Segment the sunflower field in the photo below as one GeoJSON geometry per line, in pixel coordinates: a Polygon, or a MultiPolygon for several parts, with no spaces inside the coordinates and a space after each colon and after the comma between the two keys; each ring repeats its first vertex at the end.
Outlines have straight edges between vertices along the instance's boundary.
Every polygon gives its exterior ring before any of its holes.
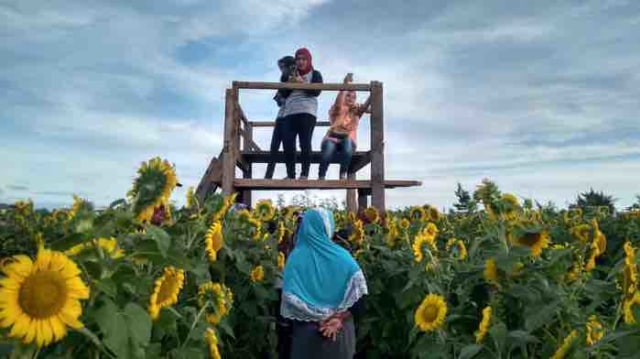
{"type": "MultiPolygon", "coordinates": [[[[115,201],[106,208],[97,209],[86,199],[75,197],[71,209],[35,210],[32,201],[22,201],[0,212],[0,357],[25,358],[275,358],[276,337],[275,319],[278,297],[276,285],[287,259],[281,248],[291,237],[296,225],[297,207],[276,208],[268,201],[259,201],[251,211],[234,208],[235,197],[214,196],[200,204],[189,190],[185,207],[176,208],[169,199],[178,181],[172,164],[157,157],[142,164],[127,198],[115,201]]],[[[369,286],[365,314],[356,321],[359,358],[631,358],[640,354],[640,294],[638,290],[637,248],[640,241],[640,210],[612,213],[605,207],[558,209],[503,193],[491,182],[483,181],[473,193],[482,208],[471,206],[443,213],[428,205],[381,213],[370,207],[358,215],[335,210],[337,228],[348,236],[336,240],[351,251],[363,269],[369,286]]]]}

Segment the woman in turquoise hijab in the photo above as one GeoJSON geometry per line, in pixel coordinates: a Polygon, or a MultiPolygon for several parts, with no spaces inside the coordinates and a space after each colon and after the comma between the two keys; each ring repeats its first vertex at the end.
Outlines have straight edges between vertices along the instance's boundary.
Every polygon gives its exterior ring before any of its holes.
{"type": "Polygon", "coordinates": [[[291,358],[330,358],[341,359],[352,358],[355,353],[355,329],[352,314],[362,307],[362,297],[368,293],[366,282],[362,270],[349,252],[332,241],[335,225],[332,213],[325,209],[308,209],[304,214],[295,246],[288,259],[284,269],[281,315],[293,321],[291,358]]]}

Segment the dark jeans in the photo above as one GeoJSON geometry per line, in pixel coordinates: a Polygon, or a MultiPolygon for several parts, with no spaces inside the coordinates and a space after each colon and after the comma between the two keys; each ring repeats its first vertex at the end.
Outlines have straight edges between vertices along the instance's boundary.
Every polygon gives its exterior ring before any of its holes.
{"type": "Polygon", "coordinates": [[[301,152],[301,163],[302,165],[301,176],[308,176],[310,167],[312,146],[311,142],[316,122],[316,116],[306,113],[288,115],[284,119],[285,125],[285,133],[283,142],[286,167],[287,173],[287,178],[295,179],[296,149],[296,137],[299,137],[301,152]]]}
{"type": "Polygon", "coordinates": [[[275,168],[275,157],[284,139],[285,127],[285,123],[283,118],[276,118],[275,124],[272,136],[270,148],[271,158],[268,163],[266,172],[265,179],[271,179],[273,176],[275,168]]]}
{"type": "Polygon", "coordinates": [[[321,160],[319,168],[319,177],[325,177],[330,162],[334,157],[335,155],[339,155],[338,160],[340,164],[340,174],[346,174],[351,163],[352,156],[355,149],[355,145],[349,137],[334,141],[327,139],[323,140],[321,148],[321,160]]]}

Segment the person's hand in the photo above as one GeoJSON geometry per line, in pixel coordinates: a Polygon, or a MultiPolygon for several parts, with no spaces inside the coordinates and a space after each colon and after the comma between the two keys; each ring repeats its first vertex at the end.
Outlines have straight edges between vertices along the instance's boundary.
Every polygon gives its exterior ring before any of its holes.
{"type": "Polygon", "coordinates": [[[303,83],[304,81],[303,77],[298,74],[294,77],[294,82],[299,83],[303,83]]]}
{"type": "Polygon", "coordinates": [[[343,81],[343,83],[347,84],[353,82],[353,75],[352,73],[348,73],[345,77],[343,81]]]}
{"type": "Polygon", "coordinates": [[[320,331],[324,337],[332,339],[334,341],[336,341],[337,335],[341,330],[343,325],[342,320],[338,317],[333,316],[322,322],[320,327],[320,331]]]}

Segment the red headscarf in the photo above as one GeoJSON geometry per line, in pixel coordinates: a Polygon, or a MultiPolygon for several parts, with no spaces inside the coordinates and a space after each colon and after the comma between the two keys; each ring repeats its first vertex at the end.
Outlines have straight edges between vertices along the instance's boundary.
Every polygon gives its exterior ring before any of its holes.
{"type": "Polygon", "coordinates": [[[307,58],[308,62],[308,66],[305,68],[298,68],[298,71],[300,75],[305,75],[313,70],[312,60],[312,56],[310,52],[307,48],[299,48],[295,53],[295,57],[301,56],[305,56],[307,58]]]}

